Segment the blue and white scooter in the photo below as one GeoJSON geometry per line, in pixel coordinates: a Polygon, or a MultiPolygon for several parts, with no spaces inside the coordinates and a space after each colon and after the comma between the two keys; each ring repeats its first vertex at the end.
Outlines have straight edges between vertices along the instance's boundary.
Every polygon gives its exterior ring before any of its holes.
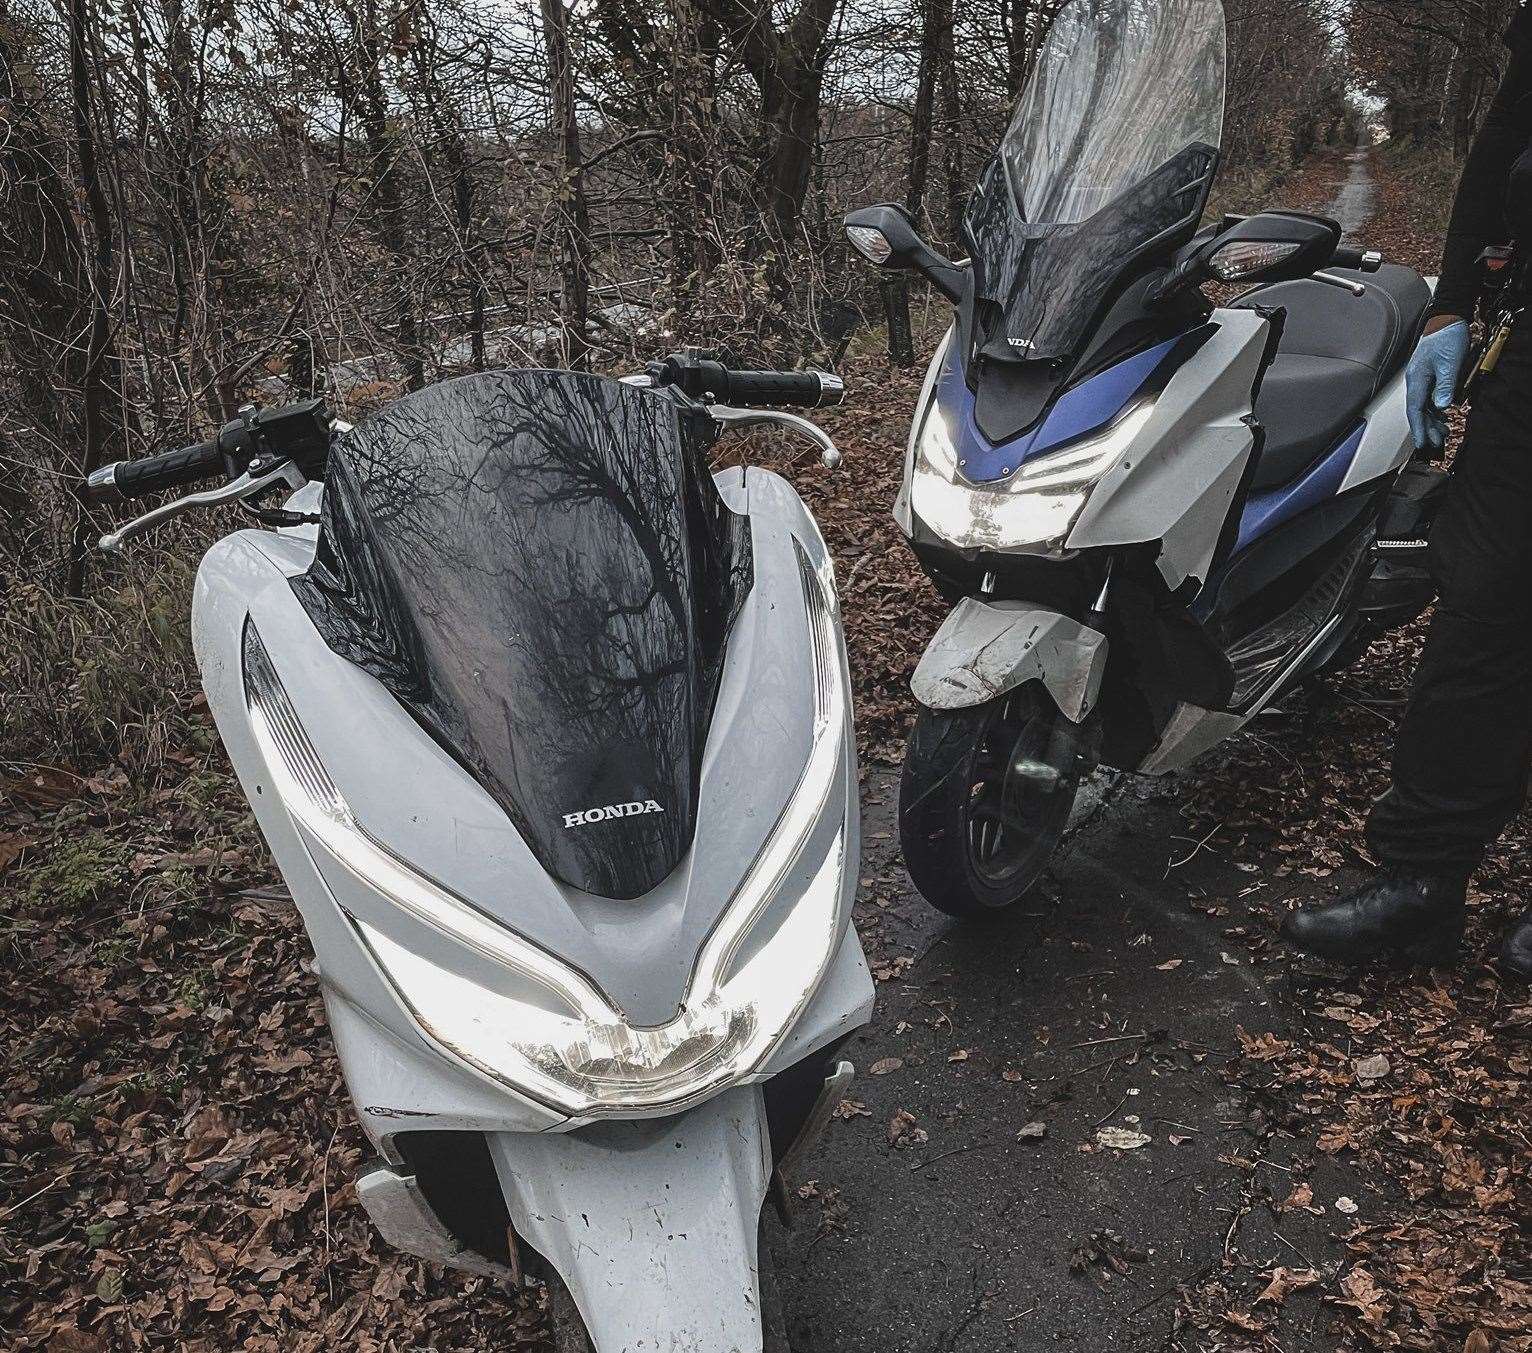
{"type": "Polygon", "coordinates": [[[956,307],[956,321],[933,360],[914,420],[895,517],[928,574],[954,607],[913,676],[921,712],[906,754],[899,820],[909,872],[931,903],[958,916],[1013,906],[1040,876],[1061,839],[1082,776],[1099,763],[1153,775],[1180,769],[1241,728],[1301,679],[1351,663],[1380,632],[1412,621],[1434,599],[1422,552],[1444,474],[1412,461],[1403,374],[1432,297],[1418,273],[1346,247],[1333,220],[1281,211],[1200,226],[1220,157],[1227,45],[1221,0],[1073,0],[1058,15],[1008,134],[978,182],[964,225],[972,262],[956,265],[932,252],[899,207],[869,207],[846,218],[850,242],[875,265],[921,271],[956,307]],[[1201,290],[1205,283],[1260,283],[1231,304],[1215,305],[1201,290]]]}

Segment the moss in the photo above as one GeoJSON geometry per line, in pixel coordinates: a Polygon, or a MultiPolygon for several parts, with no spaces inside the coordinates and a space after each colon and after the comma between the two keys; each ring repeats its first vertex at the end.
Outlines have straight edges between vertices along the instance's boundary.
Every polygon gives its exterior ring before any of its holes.
{"type": "Polygon", "coordinates": [[[42,853],[22,877],[19,890],[23,911],[65,917],[78,913],[108,891],[122,887],[127,879],[128,847],[100,830],[88,830],[77,836],[61,835],[55,837],[49,851],[42,853]]]}

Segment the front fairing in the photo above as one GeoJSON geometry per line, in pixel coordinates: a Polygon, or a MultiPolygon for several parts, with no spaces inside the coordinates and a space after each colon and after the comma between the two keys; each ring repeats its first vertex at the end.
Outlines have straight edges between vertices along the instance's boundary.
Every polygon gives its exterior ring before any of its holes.
{"type": "MultiPolygon", "coordinates": [[[[241,638],[249,627],[258,634],[322,765],[366,835],[505,930],[530,942],[594,984],[634,1027],[656,1028],[676,1019],[710,935],[719,929],[803,774],[814,731],[814,675],[805,657],[802,560],[828,574],[829,562],[816,528],[789,486],[769,474],[724,475],[724,495],[734,510],[751,517],[757,583],[735,623],[702,767],[697,842],[680,867],[644,898],[626,903],[565,888],[547,875],[496,801],[407,714],[382,684],[323,644],[289,584],[312,564],[313,546],[301,536],[244,532],[214,547],[200,573],[194,624],[209,702],[242,782],[313,937],[332,1010],[358,1011],[352,1030],[377,1032],[341,1050],[364,1113],[376,1102],[379,1132],[397,1127],[391,1116],[407,1112],[411,1125],[453,1127],[458,1105],[475,1122],[485,1122],[484,1093],[448,1090],[481,1069],[463,1062],[411,1015],[420,993],[380,963],[362,928],[482,992],[486,1010],[503,995],[534,996],[519,977],[410,914],[358,877],[300,825],[273,789],[271,757],[253,733],[242,676],[241,638]],[[421,1071],[402,1068],[404,1048],[419,1049],[415,1066],[457,1065],[458,1075],[434,1075],[418,1094],[421,1071]]],[[[856,767],[848,721],[824,809],[802,834],[800,861],[781,881],[738,948],[737,963],[747,963],[789,922],[832,849],[841,851],[828,944],[796,951],[790,980],[812,995],[765,1063],[737,1068],[738,1076],[759,1076],[841,1036],[866,1018],[872,987],[848,920],[857,877],[856,767]]],[[[621,1109],[632,1117],[675,1110],[661,1104],[621,1109]]],[[[844,656],[837,642],[832,653],[845,684],[844,656]]],[[[504,1125],[524,1121],[507,1103],[504,1125]]]]}
{"type": "Polygon", "coordinates": [[[692,427],[669,399],[604,379],[561,372],[494,372],[433,386],[399,401],[352,431],[332,453],[316,560],[293,587],[329,647],[383,682],[428,733],[494,797],[547,870],[566,884],[595,895],[630,900],[655,888],[678,864],[693,840],[701,764],[729,629],[752,585],[748,523],[719,500],[692,427]]]}
{"type": "Polygon", "coordinates": [[[1136,419],[1141,420],[1161,390],[1210,338],[1210,326],[1197,326],[1131,353],[1056,395],[1026,431],[994,441],[984,431],[960,344],[949,340],[939,352],[918,414],[907,463],[904,530],[917,542],[970,555],[987,552],[1056,555],[1066,552],[1066,540],[1099,478],[1132,444],[1136,419]],[[1057,465],[1090,465],[1094,456],[1095,472],[1074,482],[1053,470],[1057,465]]]}

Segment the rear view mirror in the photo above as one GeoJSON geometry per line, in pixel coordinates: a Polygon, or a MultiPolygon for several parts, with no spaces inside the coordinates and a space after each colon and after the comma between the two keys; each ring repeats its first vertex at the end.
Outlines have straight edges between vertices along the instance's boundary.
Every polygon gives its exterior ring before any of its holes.
{"type": "Polygon", "coordinates": [[[1266,212],[1244,219],[1218,235],[1204,247],[1200,258],[1210,276],[1221,283],[1286,281],[1306,277],[1330,264],[1341,240],[1341,229],[1334,220],[1300,213],[1266,212]]]}
{"type": "Polygon", "coordinates": [[[925,276],[950,301],[957,303],[964,293],[965,273],[949,260],[936,253],[919,235],[912,220],[904,208],[895,204],[882,204],[853,211],[843,219],[848,240],[861,255],[876,267],[892,270],[913,270],[925,276]]]}

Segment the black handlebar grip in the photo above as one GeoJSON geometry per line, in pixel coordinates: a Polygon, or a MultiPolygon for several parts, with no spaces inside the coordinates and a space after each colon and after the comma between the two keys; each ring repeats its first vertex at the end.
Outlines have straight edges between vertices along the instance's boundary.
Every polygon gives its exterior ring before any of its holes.
{"type": "Polygon", "coordinates": [[[838,404],[843,396],[844,386],[838,377],[818,372],[736,371],[731,369],[727,373],[728,389],[724,397],[726,403],[740,407],[767,406],[795,406],[813,408],[838,404]]]}
{"type": "Polygon", "coordinates": [[[1384,260],[1382,254],[1376,251],[1369,251],[1347,248],[1337,248],[1331,262],[1332,266],[1370,273],[1375,273],[1380,269],[1384,260]]]}
{"type": "Polygon", "coordinates": [[[185,486],[224,474],[225,469],[219,439],[215,437],[206,442],[144,458],[110,464],[92,473],[87,480],[86,495],[97,502],[129,499],[185,486]]]}

